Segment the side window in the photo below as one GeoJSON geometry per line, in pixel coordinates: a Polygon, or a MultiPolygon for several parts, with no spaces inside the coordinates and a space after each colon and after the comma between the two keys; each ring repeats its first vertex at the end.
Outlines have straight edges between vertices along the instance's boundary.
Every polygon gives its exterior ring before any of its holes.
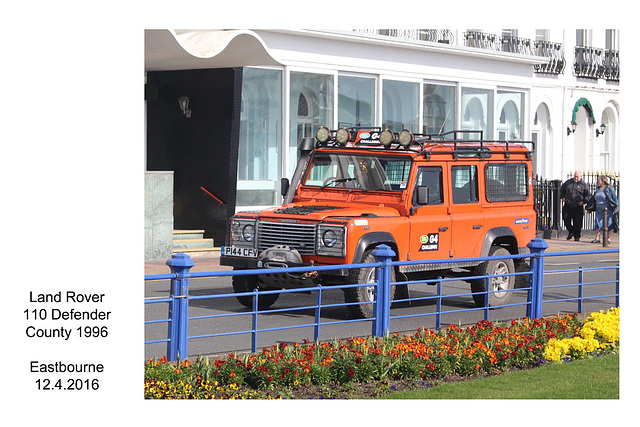
{"type": "Polygon", "coordinates": [[[478,201],[477,167],[474,165],[466,165],[462,166],[452,166],[452,196],[454,204],[473,203],[478,201]]]}
{"type": "Polygon", "coordinates": [[[528,176],[527,165],[524,163],[509,163],[507,164],[487,164],[485,170],[485,186],[486,197],[489,202],[518,201],[523,201],[528,199],[528,176]]]}
{"type": "Polygon", "coordinates": [[[429,188],[429,205],[443,204],[442,167],[430,166],[428,167],[419,167],[417,174],[416,183],[413,194],[413,206],[417,205],[417,188],[420,186],[425,186],[429,188]]]}

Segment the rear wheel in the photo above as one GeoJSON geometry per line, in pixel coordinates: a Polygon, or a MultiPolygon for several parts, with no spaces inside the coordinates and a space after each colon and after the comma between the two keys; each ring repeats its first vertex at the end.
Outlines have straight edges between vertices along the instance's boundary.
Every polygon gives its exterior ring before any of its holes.
{"type": "MultiPolygon", "coordinates": [[[[495,306],[507,304],[510,300],[512,296],[512,292],[499,292],[514,289],[515,276],[503,276],[501,277],[491,277],[489,280],[489,289],[492,293],[489,294],[489,306],[495,306]]],[[[497,259],[487,261],[479,265],[474,271],[474,276],[514,274],[514,264],[512,259],[497,259]]],[[[474,293],[473,298],[477,306],[484,307],[485,303],[486,279],[476,279],[471,281],[471,291],[474,293]]],[[[493,247],[490,252],[489,256],[501,257],[511,255],[507,249],[500,247],[493,247]]]]}
{"type": "MultiPolygon", "coordinates": [[[[347,306],[351,315],[358,318],[372,318],[374,314],[375,284],[371,286],[364,286],[353,288],[344,289],[345,302],[350,303],[361,303],[347,306]]],[[[375,268],[349,269],[348,284],[360,284],[375,283],[375,268]]],[[[377,262],[371,250],[367,250],[362,257],[361,263],[370,263],[377,262]]],[[[391,286],[390,293],[390,300],[393,300],[395,292],[395,286],[391,286]]],[[[391,282],[395,282],[395,272],[392,267],[391,274],[391,282]]]]}
{"type": "MultiPolygon", "coordinates": [[[[235,293],[242,293],[251,292],[256,289],[260,289],[258,280],[256,276],[246,275],[240,276],[232,276],[232,285],[235,293]]],[[[269,308],[278,298],[280,295],[276,293],[272,294],[258,294],[258,309],[261,310],[269,308]]],[[[253,296],[247,295],[249,296],[237,296],[238,301],[244,306],[253,310],[253,296]]]]}

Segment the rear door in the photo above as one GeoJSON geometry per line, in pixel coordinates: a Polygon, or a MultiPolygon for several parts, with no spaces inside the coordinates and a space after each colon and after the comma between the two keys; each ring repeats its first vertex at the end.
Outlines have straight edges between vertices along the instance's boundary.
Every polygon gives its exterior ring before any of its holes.
{"type": "Polygon", "coordinates": [[[466,258],[480,256],[483,238],[486,232],[485,221],[479,198],[478,164],[457,163],[450,165],[450,183],[449,187],[451,199],[449,206],[449,212],[451,217],[452,239],[451,246],[453,258],[466,258]]]}

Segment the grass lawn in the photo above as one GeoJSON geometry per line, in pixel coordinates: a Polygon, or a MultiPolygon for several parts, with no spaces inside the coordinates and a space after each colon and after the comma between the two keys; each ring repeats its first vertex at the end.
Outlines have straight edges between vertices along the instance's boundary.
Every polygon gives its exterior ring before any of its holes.
{"type": "Polygon", "coordinates": [[[444,383],[428,389],[421,390],[401,391],[383,396],[384,399],[619,399],[619,354],[610,354],[609,355],[559,364],[548,365],[535,369],[509,372],[505,374],[453,383],[444,383]]]}

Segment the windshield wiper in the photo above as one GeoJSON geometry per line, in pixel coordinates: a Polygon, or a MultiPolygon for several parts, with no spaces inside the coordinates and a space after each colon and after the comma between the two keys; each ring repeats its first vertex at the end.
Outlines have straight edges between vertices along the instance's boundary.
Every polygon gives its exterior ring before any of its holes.
{"type": "Polygon", "coordinates": [[[332,178],[327,180],[325,184],[324,182],[321,188],[323,189],[329,185],[333,183],[342,183],[344,182],[356,180],[356,178],[354,177],[351,177],[347,178],[332,178]]]}

